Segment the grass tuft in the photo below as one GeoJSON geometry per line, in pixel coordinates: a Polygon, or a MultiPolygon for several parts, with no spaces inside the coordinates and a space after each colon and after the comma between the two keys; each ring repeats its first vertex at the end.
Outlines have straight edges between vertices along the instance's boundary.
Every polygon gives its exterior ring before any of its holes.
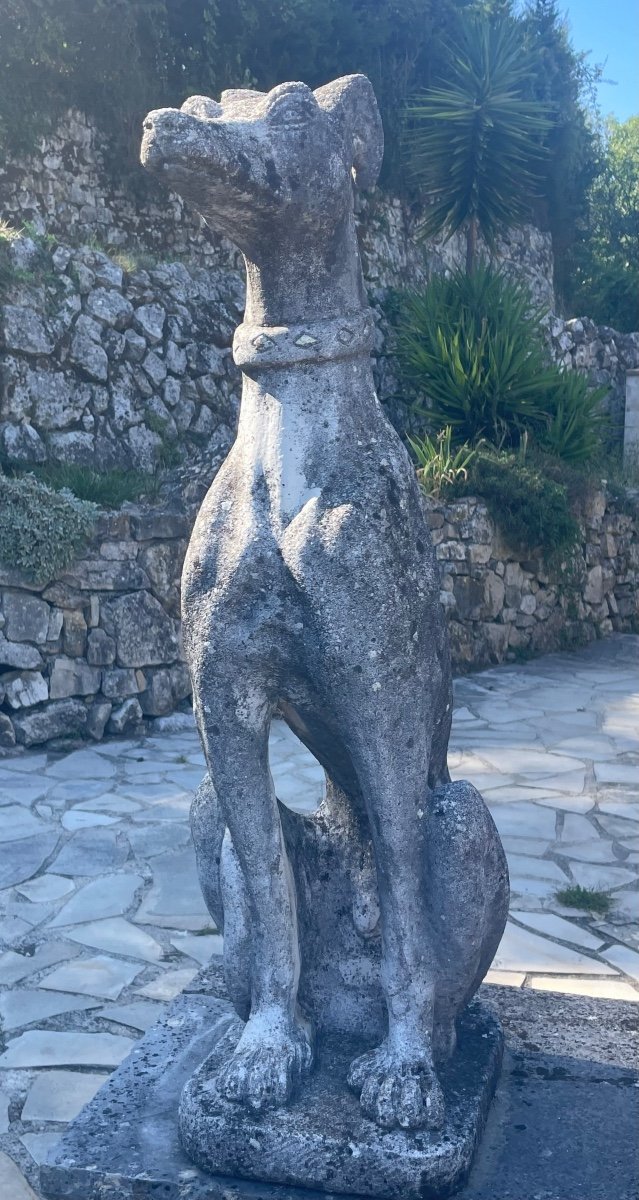
{"type": "Polygon", "coordinates": [[[19,239],[21,235],[21,232],[4,219],[0,219],[0,242],[7,244],[9,244],[19,239]]]}
{"type": "Polygon", "coordinates": [[[593,888],[583,887],[579,885],[572,885],[555,892],[556,899],[565,906],[605,916],[609,913],[614,903],[612,896],[607,892],[593,888]]]}
{"type": "Polygon", "coordinates": [[[38,480],[58,492],[66,490],[82,501],[89,501],[104,508],[117,509],[127,501],[135,501],[144,496],[153,495],[156,490],[156,479],[147,473],[137,470],[114,469],[101,472],[89,467],[73,464],[48,464],[44,466],[31,467],[30,471],[38,480]]]}

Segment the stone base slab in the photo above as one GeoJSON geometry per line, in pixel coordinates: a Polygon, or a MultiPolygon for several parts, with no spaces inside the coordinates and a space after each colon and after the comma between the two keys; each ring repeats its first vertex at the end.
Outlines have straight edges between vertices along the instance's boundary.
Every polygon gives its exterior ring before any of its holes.
{"type": "Polygon", "coordinates": [[[322,1040],[317,1066],[297,1100],[288,1107],[257,1114],[222,1099],[210,1085],[219,1067],[233,1050],[243,1027],[238,1021],[228,1029],[207,1061],[188,1083],[180,1106],[180,1138],[190,1157],[212,1175],[226,1175],[342,1194],[374,1197],[378,1200],[422,1200],[426,1197],[448,1197],[466,1181],[496,1085],[502,1057],[503,1035],[496,1017],[477,1002],[465,1013],[460,1026],[459,1046],[448,1068],[440,1074],[446,1102],[446,1125],[441,1132],[382,1131],[361,1113],[359,1100],[344,1084],[351,1060],[371,1046],[360,1039],[332,1036],[322,1040]]]}
{"type": "Polygon", "coordinates": [[[228,1002],[198,994],[183,994],[174,1001],[165,1017],[144,1036],[134,1050],[70,1126],[41,1174],[41,1191],[51,1200],[228,1200],[303,1200],[347,1193],[405,1200],[450,1195],[466,1180],[499,1074],[503,1038],[498,1020],[478,1003],[465,1016],[458,1050],[442,1080],[447,1102],[447,1125],[443,1133],[384,1133],[361,1115],[358,1101],[343,1083],[349,1061],[363,1046],[357,1043],[325,1044],[317,1069],[300,1099],[288,1108],[256,1116],[223,1102],[218,1113],[207,1113],[212,1155],[205,1171],[188,1157],[178,1140],[178,1104],[185,1083],[209,1054],[222,1044],[225,1054],[239,1022],[228,1002]]]}

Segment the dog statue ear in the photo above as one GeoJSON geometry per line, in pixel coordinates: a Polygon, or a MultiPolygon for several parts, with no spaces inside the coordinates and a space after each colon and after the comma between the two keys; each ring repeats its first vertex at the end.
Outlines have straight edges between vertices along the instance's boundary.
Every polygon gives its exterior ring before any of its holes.
{"type": "Polygon", "coordinates": [[[195,95],[188,98],[182,105],[180,111],[202,119],[209,119],[221,116],[222,110],[220,103],[208,97],[195,95]]]}
{"type": "Polygon", "coordinates": [[[384,145],[383,128],[373,88],[368,78],[361,73],[339,78],[316,90],[314,94],[319,104],[338,124],[347,147],[351,155],[354,179],[357,187],[365,189],[374,187],[381,167],[384,145]]]}

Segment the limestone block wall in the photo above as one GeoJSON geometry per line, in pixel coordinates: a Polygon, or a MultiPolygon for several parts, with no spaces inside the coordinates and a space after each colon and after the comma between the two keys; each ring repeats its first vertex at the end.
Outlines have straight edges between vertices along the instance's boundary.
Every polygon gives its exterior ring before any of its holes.
{"type": "MultiPolygon", "coordinates": [[[[244,281],[238,260],[209,268],[178,262],[140,264],[126,259],[122,264],[93,247],[21,238],[4,248],[4,277],[0,293],[0,459],[12,464],[73,463],[104,470],[114,466],[151,471],[172,446],[184,460],[205,463],[209,481],[231,445],[238,411],[241,380],[231,354],[232,333],[243,313],[244,281]]],[[[408,235],[401,205],[389,202],[382,209],[370,207],[361,227],[364,268],[377,320],[375,353],[378,393],[393,415],[399,390],[395,367],[389,350],[383,304],[390,288],[420,283],[430,269],[450,267],[461,247],[431,245],[426,256],[408,235]]],[[[639,334],[623,335],[585,320],[550,319],[547,331],[553,356],[564,365],[588,371],[593,382],[610,387],[610,408],[621,438],[627,372],[639,367],[639,334]]],[[[524,248],[543,235],[519,230],[524,248]]]]}
{"type": "MultiPolygon", "coordinates": [[[[18,229],[30,222],[38,233],[59,238],[62,244],[34,269],[35,247],[26,240],[16,250],[18,280],[2,286],[0,301],[11,308],[3,321],[4,353],[0,359],[0,422],[8,422],[0,452],[17,461],[41,461],[50,454],[85,463],[148,466],[160,453],[158,421],[194,449],[203,444],[218,463],[236,415],[239,380],[228,355],[233,326],[241,318],[244,274],[238,253],[230,243],[214,234],[178,196],[150,187],[140,168],[140,191],[132,180],[117,182],[107,168],[103,141],[96,125],[81,113],[71,110],[33,155],[0,163],[0,216],[18,229]],[[120,252],[151,255],[162,261],[141,271],[126,271],[112,258],[120,252]],[[166,314],[160,338],[154,325],[136,310],[159,306],[166,314]],[[181,353],[196,341],[213,357],[210,371],[202,356],[181,353]],[[47,411],[41,421],[32,397],[40,395],[47,411]],[[104,290],[116,293],[105,302],[104,290]]],[[[463,238],[420,240],[416,235],[417,216],[397,199],[377,192],[373,197],[357,196],[359,234],[366,285],[377,316],[377,389],[393,413],[398,388],[383,308],[389,290],[421,285],[434,274],[464,263],[463,238]]],[[[623,335],[588,321],[548,318],[549,350],[558,362],[587,371],[593,381],[610,387],[610,406],[620,441],[626,372],[639,367],[639,334],[623,335]]],[[[555,312],[551,236],[531,226],[510,230],[498,242],[495,258],[506,270],[526,280],[536,302],[555,312]]]]}
{"type": "Polygon", "coordinates": [[[121,512],[100,516],[93,541],[83,558],[46,585],[36,587],[20,574],[0,563],[0,747],[102,737],[105,733],[122,733],[141,727],[143,720],[171,713],[191,692],[180,644],[179,582],[191,521],[181,512],[143,511],[127,505],[121,512]]]}
{"type": "MultiPolygon", "coordinates": [[[[0,162],[0,215],[17,227],[29,222],[41,233],[51,233],[74,245],[97,242],[110,252],[120,249],[145,250],[163,259],[180,258],[197,265],[229,269],[237,266],[237,253],[230,243],[213,233],[198,215],[176,194],[160,191],[156,183],[150,184],[140,167],[139,177],[117,182],[108,168],[105,141],[94,122],[80,111],[70,110],[49,137],[43,139],[34,154],[0,162]]],[[[463,261],[465,251],[462,238],[455,237],[445,244],[440,237],[428,242],[424,249],[415,242],[415,217],[396,199],[377,193],[374,199],[360,200],[359,218],[367,278],[379,300],[379,289],[408,285],[427,275],[463,261]]],[[[498,244],[497,258],[526,276],[537,301],[554,307],[552,246],[549,235],[530,226],[510,231],[498,244]]]]}
{"type": "Polygon", "coordinates": [[[553,359],[560,365],[568,369],[577,369],[586,373],[593,385],[602,385],[609,389],[607,404],[616,441],[621,442],[623,438],[626,386],[627,374],[639,369],[639,332],[621,333],[607,326],[598,326],[587,317],[565,320],[561,317],[551,316],[548,325],[549,348],[553,359]]]}
{"type": "MultiPolygon", "coordinates": [[[[60,576],[39,587],[0,563],[0,754],[14,752],[16,747],[51,743],[55,745],[138,730],[188,703],[190,687],[180,647],[179,578],[193,514],[180,511],[144,510],[128,505],[119,513],[102,515],[87,553],[60,576]]],[[[581,516],[582,541],[570,573],[549,576],[541,560],[524,558],[506,543],[480,500],[425,501],[441,574],[441,601],[448,616],[454,665],[459,671],[556,649],[609,634],[639,628],[639,495],[623,507],[603,491],[595,492],[581,516]]]]}
{"type": "Polygon", "coordinates": [[[240,381],[230,351],[233,329],[240,320],[244,302],[244,284],[237,269],[210,271],[173,262],[127,270],[95,248],[38,243],[25,236],[5,247],[6,279],[0,298],[0,457],[11,464],[74,463],[102,470],[115,467],[151,470],[166,457],[168,447],[180,448],[183,459],[198,453],[215,470],[231,445],[239,404],[240,381]]]}
{"type": "Polygon", "coordinates": [[[607,634],[639,629],[639,492],[621,504],[603,490],[594,492],[579,514],[581,541],[567,569],[548,571],[541,557],[526,557],[506,542],[482,501],[466,498],[452,502],[427,501],[429,523],[442,575],[441,599],[448,616],[454,666],[462,670],[581,644],[607,634]]]}

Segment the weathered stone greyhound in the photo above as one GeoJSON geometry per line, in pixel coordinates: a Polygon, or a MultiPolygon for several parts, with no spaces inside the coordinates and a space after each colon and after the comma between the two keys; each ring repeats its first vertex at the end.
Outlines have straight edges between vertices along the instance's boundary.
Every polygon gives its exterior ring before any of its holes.
{"type": "Polygon", "coordinates": [[[247,274],[246,313],[234,339],[234,355],[245,376],[237,440],[202,505],[191,540],[183,576],[184,637],[209,775],[193,804],[193,829],[203,890],[217,922],[225,921],[225,967],[231,996],[246,1025],[215,1081],[218,1095],[258,1110],[285,1103],[313,1062],[313,1028],[367,1032],[382,1043],[351,1065],[349,1080],[367,1114],[385,1128],[439,1127],[444,1115],[437,1067],[454,1049],[455,1019],[486,972],[504,928],[508,888],[503,850],[482,799],[468,783],[450,784],[446,758],[452,710],[449,655],[436,566],[413,467],[376,399],[370,360],[372,318],[365,299],[354,223],[352,185],[373,187],[382,159],[383,135],[373,91],[367,78],[355,74],[313,91],[301,83],[285,83],[269,92],[225,91],[220,103],[199,97],[147,117],[141,159],[244,251],[247,274]],[[328,798],[316,818],[299,818],[276,803],[268,765],[268,726],[277,707],[326,769],[328,798]]]}

